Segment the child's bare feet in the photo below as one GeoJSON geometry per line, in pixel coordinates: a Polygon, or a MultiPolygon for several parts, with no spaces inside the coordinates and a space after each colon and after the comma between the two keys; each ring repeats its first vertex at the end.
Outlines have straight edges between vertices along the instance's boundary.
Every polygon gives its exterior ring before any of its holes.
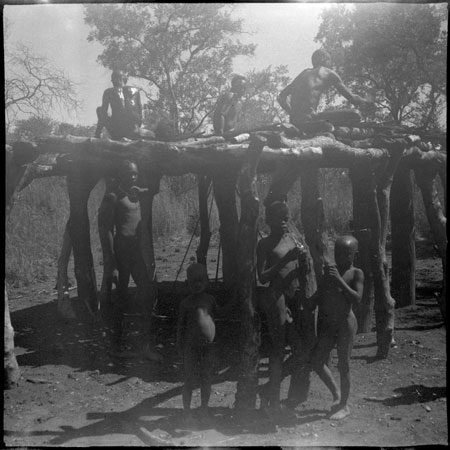
{"type": "Polygon", "coordinates": [[[341,420],[348,416],[350,414],[350,410],[348,406],[346,405],[341,405],[336,407],[338,408],[333,411],[332,409],[331,414],[329,418],[331,420],[341,420]]]}

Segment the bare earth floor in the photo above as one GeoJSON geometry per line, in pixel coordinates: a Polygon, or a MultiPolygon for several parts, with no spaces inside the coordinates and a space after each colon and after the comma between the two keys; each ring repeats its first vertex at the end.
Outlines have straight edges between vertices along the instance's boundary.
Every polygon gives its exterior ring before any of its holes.
{"type": "MultiPolygon", "coordinates": [[[[398,309],[395,336],[397,344],[387,360],[373,361],[376,350],[374,332],[358,335],[351,363],[352,382],[351,415],[341,422],[327,420],[326,415],[332,398],[314,373],[309,400],[298,408],[294,416],[269,418],[259,411],[251,417],[234,417],[232,409],[236,384],[236,371],[233,367],[237,360],[235,323],[218,323],[216,375],[210,404],[212,415],[210,422],[188,430],[181,421],[182,404],[181,400],[182,366],[174,345],[174,320],[159,319],[157,335],[159,349],[164,358],[160,364],[139,358],[115,359],[108,354],[108,325],[104,322],[94,325],[87,319],[84,305],[75,297],[72,302],[79,319],[67,323],[57,318],[55,297],[52,293],[54,280],[27,288],[10,290],[11,317],[16,333],[17,354],[22,376],[18,387],[4,392],[4,442],[6,446],[22,447],[27,446],[242,446],[248,445],[307,446],[409,446],[427,444],[448,444],[446,384],[446,331],[433,292],[438,289],[441,270],[439,259],[418,260],[418,275],[417,306],[398,309]]],[[[165,256],[159,265],[175,268],[182,256],[175,245],[165,247],[165,256]]],[[[260,375],[260,383],[267,380],[267,357],[263,350],[260,375]]],[[[289,377],[283,382],[283,396],[286,396],[289,377]]],[[[332,368],[337,377],[336,357],[333,353],[332,368]]],[[[199,405],[199,392],[194,395],[194,404],[199,405]]]]}

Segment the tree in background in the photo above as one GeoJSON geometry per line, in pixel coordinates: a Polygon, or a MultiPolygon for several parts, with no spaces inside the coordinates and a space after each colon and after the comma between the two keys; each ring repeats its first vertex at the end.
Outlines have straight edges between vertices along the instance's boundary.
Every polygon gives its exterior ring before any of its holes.
{"type": "Polygon", "coordinates": [[[7,135],[7,141],[12,142],[22,140],[27,140],[32,141],[38,138],[50,135],[54,132],[57,123],[49,117],[32,116],[28,118],[16,121],[14,130],[7,135]]]}
{"type": "Polygon", "coordinates": [[[99,62],[110,69],[119,68],[125,70],[129,75],[148,82],[148,87],[145,91],[148,98],[149,110],[161,117],[167,117],[177,132],[191,132],[200,129],[213,109],[220,92],[231,76],[233,58],[240,55],[252,55],[255,48],[254,44],[244,45],[235,37],[243,33],[241,20],[231,19],[232,5],[204,3],[193,4],[183,3],[174,4],[166,3],[155,4],[87,5],[85,9],[85,22],[92,28],[87,40],[100,42],[106,48],[99,57],[99,62]]]}
{"type": "Polygon", "coordinates": [[[5,103],[6,133],[10,130],[17,117],[30,116],[37,118],[44,117],[50,113],[55,107],[74,112],[81,106],[77,98],[74,83],[67,77],[63,71],[53,66],[47,58],[35,55],[26,46],[19,44],[12,50],[5,47],[5,103]]]}
{"type": "Polygon", "coordinates": [[[381,3],[379,4],[355,4],[350,7],[342,5],[329,8],[322,13],[322,21],[315,39],[331,54],[337,69],[344,81],[352,90],[364,92],[371,91],[375,93],[379,108],[375,117],[384,120],[391,120],[398,124],[412,125],[426,129],[443,128],[442,114],[446,107],[446,67],[447,25],[446,5],[392,4],[381,3]]]}
{"type": "Polygon", "coordinates": [[[269,66],[261,71],[253,70],[245,74],[248,81],[248,87],[242,101],[242,108],[239,129],[249,129],[277,122],[283,122],[288,120],[286,115],[278,103],[277,97],[281,91],[289,82],[288,69],[284,64],[273,68],[269,66]]]}

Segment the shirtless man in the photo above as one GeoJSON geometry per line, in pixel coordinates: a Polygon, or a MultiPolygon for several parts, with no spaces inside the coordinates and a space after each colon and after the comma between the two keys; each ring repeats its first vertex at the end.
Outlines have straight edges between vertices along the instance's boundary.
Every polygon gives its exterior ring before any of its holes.
{"type": "MultiPolygon", "coordinates": [[[[298,318],[296,313],[299,309],[298,304],[299,300],[297,291],[299,290],[301,274],[306,268],[306,261],[307,253],[306,249],[288,229],[289,213],[288,206],[283,202],[277,201],[269,205],[266,214],[266,220],[270,228],[270,235],[258,241],[257,250],[257,271],[259,280],[261,284],[271,283],[260,300],[261,307],[266,316],[271,340],[271,349],[269,357],[269,381],[261,400],[275,413],[281,410],[280,397],[280,386],[282,379],[282,367],[284,355],[286,330],[286,325],[294,319],[294,325],[298,318]]],[[[298,363],[299,337],[294,334],[291,347],[298,363]]],[[[291,326],[290,332],[294,331],[291,326]]],[[[303,380],[306,384],[308,380],[303,380]]]]}
{"type": "Polygon", "coordinates": [[[312,59],[313,68],[306,69],[297,76],[292,83],[287,86],[278,96],[278,101],[280,105],[290,116],[290,123],[297,127],[301,131],[308,133],[313,133],[319,131],[333,131],[332,125],[328,122],[321,120],[320,114],[315,114],[321,97],[329,89],[334,88],[343,96],[354,105],[367,105],[372,104],[372,102],[352,93],[343,83],[341,78],[336,72],[329,68],[331,65],[330,55],[324,50],[320,49],[313,52],[312,59]]]}
{"type": "Polygon", "coordinates": [[[215,325],[213,316],[217,308],[215,298],[205,292],[208,286],[208,279],[206,266],[195,262],[187,268],[187,280],[192,294],[181,302],[177,327],[177,347],[183,358],[185,381],[182,393],[184,411],[187,424],[193,423],[190,408],[193,390],[196,382],[200,381],[201,395],[201,410],[203,418],[208,418],[208,404],[211,392],[211,379],[213,364],[213,349],[212,344],[215,337],[215,325]]]}
{"type": "Polygon", "coordinates": [[[95,134],[95,138],[100,138],[103,128],[106,128],[113,140],[130,139],[154,139],[154,134],[149,130],[142,128],[142,108],[139,90],[130,86],[126,86],[127,79],[122,71],[118,70],[112,72],[111,80],[114,87],[105,90],[103,94],[102,106],[97,108],[98,123],[95,134]],[[109,107],[111,110],[111,116],[108,115],[109,107]]]}
{"type": "Polygon", "coordinates": [[[235,129],[238,117],[242,107],[241,100],[246,88],[246,78],[240,75],[233,76],[231,83],[231,87],[230,91],[222,95],[219,99],[215,109],[213,119],[214,133],[217,135],[225,135],[235,129]]]}
{"type": "Polygon", "coordinates": [[[348,403],[350,388],[350,380],[349,363],[354,340],[357,330],[357,322],[353,310],[361,301],[363,290],[364,276],[361,270],[353,266],[353,261],[358,249],[358,241],[352,236],[342,236],[337,238],[334,252],[336,265],[326,265],[324,280],[315,296],[316,302],[319,306],[318,321],[318,340],[312,356],[312,364],[313,368],[330,391],[333,397],[333,403],[330,413],[330,420],[336,420],[342,419],[350,414],[348,403]],[[327,364],[331,351],[337,345],[338,363],[341,389],[339,389],[327,364]]]}
{"type": "MultiPolygon", "coordinates": [[[[122,326],[123,316],[129,304],[128,293],[128,286],[131,274],[137,286],[137,295],[138,303],[142,310],[143,322],[142,332],[146,340],[150,341],[150,334],[153,304],[148,304],[147,297],[151,287],[151,283],[141,251],[140,238],[141,214],[139,196],[143,189],[137,187],[138,169],[136,163],[125,160],[121,165],[119,172],[118,182],[110,191],[105,194],[99,209],[98,219],[100,236],[104,253],[104,264],[111,264],[113,268],[112,275],[114,281],[118,286],[118,301],[115,306],[114,343],[116,350],[120,350],[122,337],[122,326]]],[[[144,353],[150,359],[160,360],[160,356],[146,346],[144,353]]]]}

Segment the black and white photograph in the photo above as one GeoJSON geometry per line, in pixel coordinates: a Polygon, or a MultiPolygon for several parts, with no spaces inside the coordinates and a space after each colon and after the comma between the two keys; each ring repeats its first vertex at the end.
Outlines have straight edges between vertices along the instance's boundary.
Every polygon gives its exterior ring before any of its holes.
{"type": "Polygon", "coordinates": [[[7,448],[78,447],[240,447],[311,448],[448,446],[446,312],[446,191],[448,3],[442,2],[285,2],[215,3],[129,2],[119,3],[7,0],[1,8],[3,21],[5,158],[4,384],[3,443],[7,448]]]}

